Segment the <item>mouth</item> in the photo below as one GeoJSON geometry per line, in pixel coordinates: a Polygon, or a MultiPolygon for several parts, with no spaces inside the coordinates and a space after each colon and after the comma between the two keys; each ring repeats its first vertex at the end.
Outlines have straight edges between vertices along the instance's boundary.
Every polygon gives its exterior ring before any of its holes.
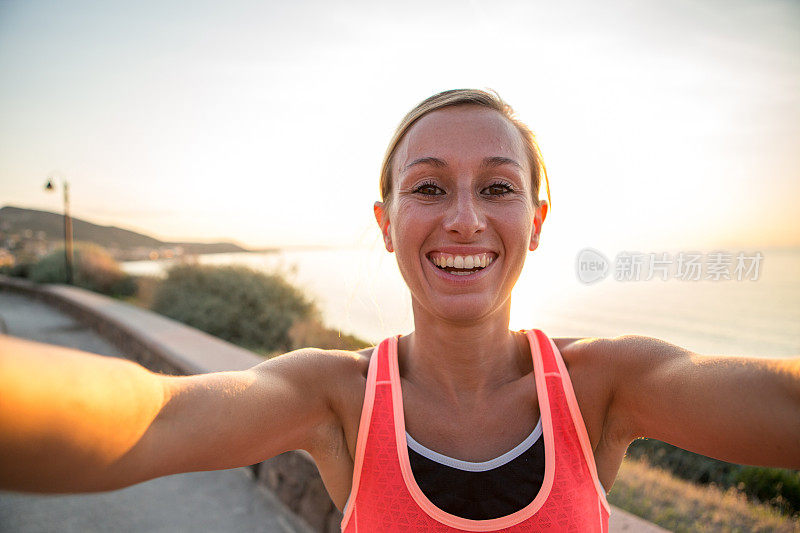
{"type": "Polygon", "coordinates": [[[494,252],[466,255],[445,253],[443,252],[430,252],[426,256],[431,263],[439,270],[455,276],[470,276],[482,271],[491,265],[498,255],[494,252]]]}

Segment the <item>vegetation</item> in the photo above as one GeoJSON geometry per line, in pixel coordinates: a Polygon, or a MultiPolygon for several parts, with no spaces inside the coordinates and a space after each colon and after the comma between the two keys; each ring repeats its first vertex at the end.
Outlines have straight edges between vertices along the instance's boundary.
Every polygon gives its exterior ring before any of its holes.
{"type": "Polygon", "coordinates": [[[743,493],[734,488],[723,489],[713,484],[703,486],[678,478],[662,468],[652,466],[644,459],[625,459],[622,464],[616,480],[608,496],[610,503],[670,530],[678,532],[787,532],[800,531],[800,518],[786,516],[770,505],[752,501],[743,493]]]}
{"type": "Polygon", "coordinates": [[[5,265],[0,268],[0,273],[8,276],[24,278],[28,277],[31,269],[36,262],[35,257],[25,256],[21,256],[21,254],[16,259],[15,265],[11,266],[5,265]]]}
{"type": "Polygon", "coordinates": [[[303,294],[277,274],[268,274],[238,266],[223,266],[219,267],[190,264],[174,266],[168,272],[167,278],[158,285],[153,296],[152,309],[160,313],[238,345],[263,354],[288,351],[292,344],[289,331],[296,321],[312,318],[315,309],[303,294]]]}
{"type": "Polygon", "coordinates": [[[712,484],[722,489],[735,488],[752,497],[769,504],[785,514],[800,516],[800,472],[791,470],[740,465],[726,462],[693,453],[654,439],[638,439],[628,447],[628,456],[637,459],[646,459],[650,464],[661,467],[686,480],[701,484],[712,484]]]}
{"type": "MultiPolygon", "coordinates": [[[[133,278],[121,270],[119,265],[103,247],[90,243],[80,243],[75,243],[73,258],[73,276],[75,285],[100,293],[116,296],[126,296],[136,293],[136,285],[133,278]]],[[[33,281],[41,283],[65,283],[67,279],[66,261],[64,248],[60,248],[43,257],[34,264],[26,267],[27,277],[33,281]]]]}
{"type": "Polygon", "coordinates": [[[122,299],[137,306],[155,311],[266,356],[270,356],[305,347],[317,347],[326,349],[359,350],[372,344],[357,337],[326,327],[321,320],[317,309],[303,297],[302,293],[285,282],[282,273],[266,274],[239,267],[218,267],[183,264],[170,270],[166,280],[151,276],[134,277],[136,292],[122,299]]]}
{"type": "Polygon", "coordinates": [[[292,350],[305,347],[318,347],[326,349],[354,350],[359,350],[372,345],[372,344],[351,335],[343,334],[336,330],[328,328],[321,323],[319,319],[315,318],[311,318],[306,320],[296,322],[289,331],[289,336],[292,350]]]}
{"type": "Polygon", "coordinates": [[[125,299],[129,303],[147,309],[152,309],[155,295],[162,280],[155,276],[137,276],[135,277],[137,288],[136,293],[130,297],[125,299]]]}

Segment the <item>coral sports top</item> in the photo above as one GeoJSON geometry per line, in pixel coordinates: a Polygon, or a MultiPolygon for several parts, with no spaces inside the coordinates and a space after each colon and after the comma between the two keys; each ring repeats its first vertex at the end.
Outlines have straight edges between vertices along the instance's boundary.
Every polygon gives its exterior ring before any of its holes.
{"type": "Polygon", "coordinates": [[[370,362],[358,435],[352,487],[342,522],[342,530],[347,533],[398,532],[416,531],[437,532],[461,531],[484,532],[525,532],[556,531],[607,532],[610,508],[597,475],[592,449],[564,362],[556,346],[541,330],[523,330],[530,344],[545,447],[545,475],[540,491],[530,504],[518,511],[499,518],[476,520],[459,517],[441,510],[429,501],[416,483],[409,463],[397,353],[399,335],[385,339],[374,349],[370,362]]]}

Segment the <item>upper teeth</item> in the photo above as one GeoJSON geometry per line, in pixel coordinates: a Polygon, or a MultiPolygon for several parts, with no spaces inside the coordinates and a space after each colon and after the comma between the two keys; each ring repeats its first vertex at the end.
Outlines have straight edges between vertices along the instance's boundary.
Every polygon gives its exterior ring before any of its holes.
{"type": "Polygon", "coordinates": [[[483,268],[491,264],[494,258],[492,254],[486,253],[471,255],[456,255],[441,253],[437,253],[431,255],[431,259],[438,267],[452,267],[462,269],[483,268]]]}

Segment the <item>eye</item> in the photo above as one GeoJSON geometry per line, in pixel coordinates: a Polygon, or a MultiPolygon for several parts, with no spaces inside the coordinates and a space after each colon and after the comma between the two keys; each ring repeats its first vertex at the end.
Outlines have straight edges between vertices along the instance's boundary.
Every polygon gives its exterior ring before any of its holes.
{"type": "Polygon", "coordinates": [[[484,192],[488,192],[489,196],[503,196],[511,193],[516,190],[509,184],[504,182],[497,182],[490,185],[484,189],[484,192]]]}
{"type": "Polygon", "coordinates": [[[415,193],[419,193],[426,196],[433,196],[443,194],[445,192],[432,181],[425,181],[413,190],[415,193]]]}

